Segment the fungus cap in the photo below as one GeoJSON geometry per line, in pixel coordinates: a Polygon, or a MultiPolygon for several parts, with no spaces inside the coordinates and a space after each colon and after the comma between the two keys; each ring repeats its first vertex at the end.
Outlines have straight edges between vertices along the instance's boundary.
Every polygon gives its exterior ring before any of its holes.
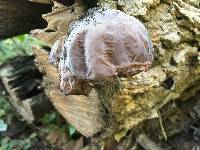
{"type": "MultiPolygon", "coordinates": [[[[109,80],[110,77],[117,76],[128,76],[133,75],[141,71],[148,70],[153,60],[153,46],[146,29],[142,23],[137,19],[122,12],[118,10],[106,9],[96,9],[88,12],[86,16],[79,20],[75,22],[71,25],[70,30],[62,48],[59,63],[59,69],[61,80],[66,79],[60,82],[66,86],[61,85],[62,90],[66,89],[62,87],[69,86],[67,85],[74,86],[68,81],[69,72],[75,77],[74,80],[79,79],[97,81],[109,80]]],[[[50,55],[50,57],[54,57],[50,55]]],[[[53,52],[50,53],[54,54],[53,52]]]]}

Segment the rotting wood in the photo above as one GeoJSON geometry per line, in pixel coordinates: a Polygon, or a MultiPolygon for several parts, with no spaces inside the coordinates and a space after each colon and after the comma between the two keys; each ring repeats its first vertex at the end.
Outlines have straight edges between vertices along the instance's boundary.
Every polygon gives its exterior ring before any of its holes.
{"type": "Polygon", "coordinates": [[[59,37],[66,36],[67,31],[70,24],[74,19],[75,18],[79,16],[83,13],[83,8],[78,4],[76,3],[71,6],[67,7],[65,7],[62,5],[59,7],[53,10],[53,12],[46,14],[45,13],[42,17],[48,22],[48,26],[44,29],[38,29],[34,30],[31,32],[33,36],[37,37],[39,39],[49,46],[52,46],[53,44],[59,37]]]}
{"type": "Polygon", "coordinates": [[[48,112],[53,108],[47,97],[43,91],[41,87],[42,79],[42,74],[39,72],[34,63],[34,57],[32,56],[18,56],[7,61],[7,63],[1,65],[0,68],[0,78],[6,90],[10,97],[9,99],[10,101],[21,115],[24,119],[30,123],[37,120],[40,117],[48,112]]]}
{"type": "MultiPolygon", "coordinates": [[[[200,78],[200,56],[199,47],[200,49],[199,31],[199,27],[192,28],[191,26],[193,22],[190,24],[185,24],[181,25],[180,22],[191,20],[185,17],[183,11],[180,17],[180,9],[170,9],[179,4],[180,6],[180,0],[176,4],[167,1],[160,3],[160,0],[155,1],[133,1],[131,5],[125,4],[120,7],[122,11],[135,16],[139,15],[142,22],[143,21],[151,36],[155,50],[155,60],[152,68],[147,72],[143,72],[129,78],[119,78],[121,88],[116,91],[114,95],[110,95],[110,88],[108,85],[98,88],[97,90],[99,94],[99,101],[101,101],[104,108],[109,107],[109,119],[113,125],[106,126],[101,129],[106,132],[103,132],[102,137],[108,137],[115,134],[115,138],[119,140],[126,135],[129,130],[140,125],[145,120],[158,117],[157,110],[161,108],[170,101],[181,97],[185,92],[185,90],[193,86],[197,85],[200,78]],[[137,6],[140,2],[145,10],[145,11],[138,14],[133,13],[128,9],[135,9],[129,6],[137,6]],[[105,107],[104,101],[110,104],[105,107]]],[[[38,31],[36,36],[45,41],[50,47],[60,36],[65,36],[69,25],[73,19],[77,18],[83,11],[80,6],[75,6],[74,6],[58,9],[50,14],[47,14],[52,17],[48,20],[49,24],[47,29],[38,31]],[[60,26],[56,30],[56,25],[65,21],[65,26],[60,26]],[[52,29],[52,33],[44,32],[48,29],[52,29]],[[73,7],[75,11],[71,12],[66,10],[72,9],[73,7]],[[59,21],[57,16],[61,17],[59,21]],[[77,9],[79,13],[75,13],[77,9]]],[[[44,85],[47,91],[51,92],[51,86],[59,86],[59,77],[57,71],[54,66],[49,66],[47,59],[48,52],[44,54],[47,56],[40,60],[42,50],[36,50],[35,53],[39,63],[39,67],[45,72],[50,72],[46,74],[47,78],[44,85]],[[48,81],[54,82],[51,85],[48,81]]],[[[104,6],[105,3],[112,8],[119,8],[119,5],[112,5],[117,2],[112,0],[108,1],[100,1],[100,5],[104,6]]],[[[67,111],[62,110],[61,115],[66,116],[67,111]]],[[[196,93],[198,88],[196,88],[192,93],[196,93]]],[[[64,102],[58,105],[64,105],[64,102]]],[[[56,106],[58,110],[60,106],[56,106]]],[[[54,99],[50,98],[54,102],[54,99]]]]}

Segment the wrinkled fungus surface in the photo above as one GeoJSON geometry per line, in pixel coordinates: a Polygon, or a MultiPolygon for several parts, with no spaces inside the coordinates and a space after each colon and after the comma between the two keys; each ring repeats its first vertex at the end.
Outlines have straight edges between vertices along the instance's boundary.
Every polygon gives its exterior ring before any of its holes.
{"type": "Polygon", "coordinates": [[[139,72],[148,70],[153,60],[153,48],[152,43],[144,26],[139,20],[122,12],[118,10],[104,9],[96,9],[88,12],[88,14],[83,17],[79,20],[73,23],[70,28],[68,35],[64,41],[64,43],[56,41],[50,53],[49,58],[50,62],[54,64],[58,64],[58,68],[60,76],[60,87],[63,92],[69,95],[78,80],[85,80],[101,82],[109,79],[116,76],[122,77],[126,77],[135,74],[139,72]],[[59,46],[59,44],[64,44],[64,46],[59,46]]]}

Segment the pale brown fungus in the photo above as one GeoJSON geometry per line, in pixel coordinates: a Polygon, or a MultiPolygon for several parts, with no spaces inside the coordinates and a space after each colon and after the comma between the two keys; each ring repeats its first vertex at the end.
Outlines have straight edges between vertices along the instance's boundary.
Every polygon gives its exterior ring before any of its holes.
{"type": "Polygon", "coordinates": [[[57,58],[59,57],[58,63],[61,82],[60,87],[64,93],[69,94],[73,88],[77,80],[84,80],[101,82],[115,76],[124,77],[130,76],[138,73],[139,72],[148,70],[153,60],[153,46],[146,29],[142,23],[137,19],[122,12],[118,10],[104,9],[98,9],[91,11],[83,18],[79,20],[72,24],[67,38],[65,39],[64,46],[61,50],[52,49],[49,59],[57,58]]]}

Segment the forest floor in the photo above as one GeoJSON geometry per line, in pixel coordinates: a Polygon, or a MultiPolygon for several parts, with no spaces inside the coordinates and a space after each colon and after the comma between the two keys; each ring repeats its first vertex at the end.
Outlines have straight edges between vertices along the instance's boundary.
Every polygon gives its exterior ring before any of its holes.
{"type": "MultiPolygon", "coordinates": [[[[69,150],[79,150],[91,143],[90,139],[86,138],[77,132],[73,127],[69,126],[59,113],[55,110],[50,113],[45,115],[41,119],[34,123],[29,124],[18,114],[16,112],[15,108],[9,103],[5,92],[0,92],[0,103],[0,142],[2,150],[14,150],[12,149],[21,150],[69,150]]],[[[194,113],[186,109],[191,108],[196,111],[198,106],[198,112],[200,112],[200,108],[196,103],[200,104],[200,94],[194,98],[178,106],[177,109],[182,108],[187,112],[186,115],[178,114],[183,117],[177,117],[177,110],[170,113],[171,117],[170,120],[176,120],[176,124],[170,125],[170,121],[164,120],[163,125],[165,130],[168,134],[168,138],[166,142],[161,135],[160,127],[157,124],[157,120],[150,120],[146,122],[144,127],[139,131],[141,136],[143,136],[143,141],[135,137],[134,130],[129,132],[125,138],[118,143],[114,142],[110,146],[104,149],[113,150],[111,149],[122,150],[126,149],[129,150],[145,149],[148,150],[148,148],[144,148],[149,144],[150,144],[149,148],[152,147],[152,142],[158,149],[179,150],[199,150],[200,146],[200,119],[195,120],[194,113]],[[193,115],[193,118],[190,117],[193,115]]],[[[99,149],[96,146],[95,149],[99,149]]],[[[181,111],[179,109],[179,114],[181,111]]]]}

